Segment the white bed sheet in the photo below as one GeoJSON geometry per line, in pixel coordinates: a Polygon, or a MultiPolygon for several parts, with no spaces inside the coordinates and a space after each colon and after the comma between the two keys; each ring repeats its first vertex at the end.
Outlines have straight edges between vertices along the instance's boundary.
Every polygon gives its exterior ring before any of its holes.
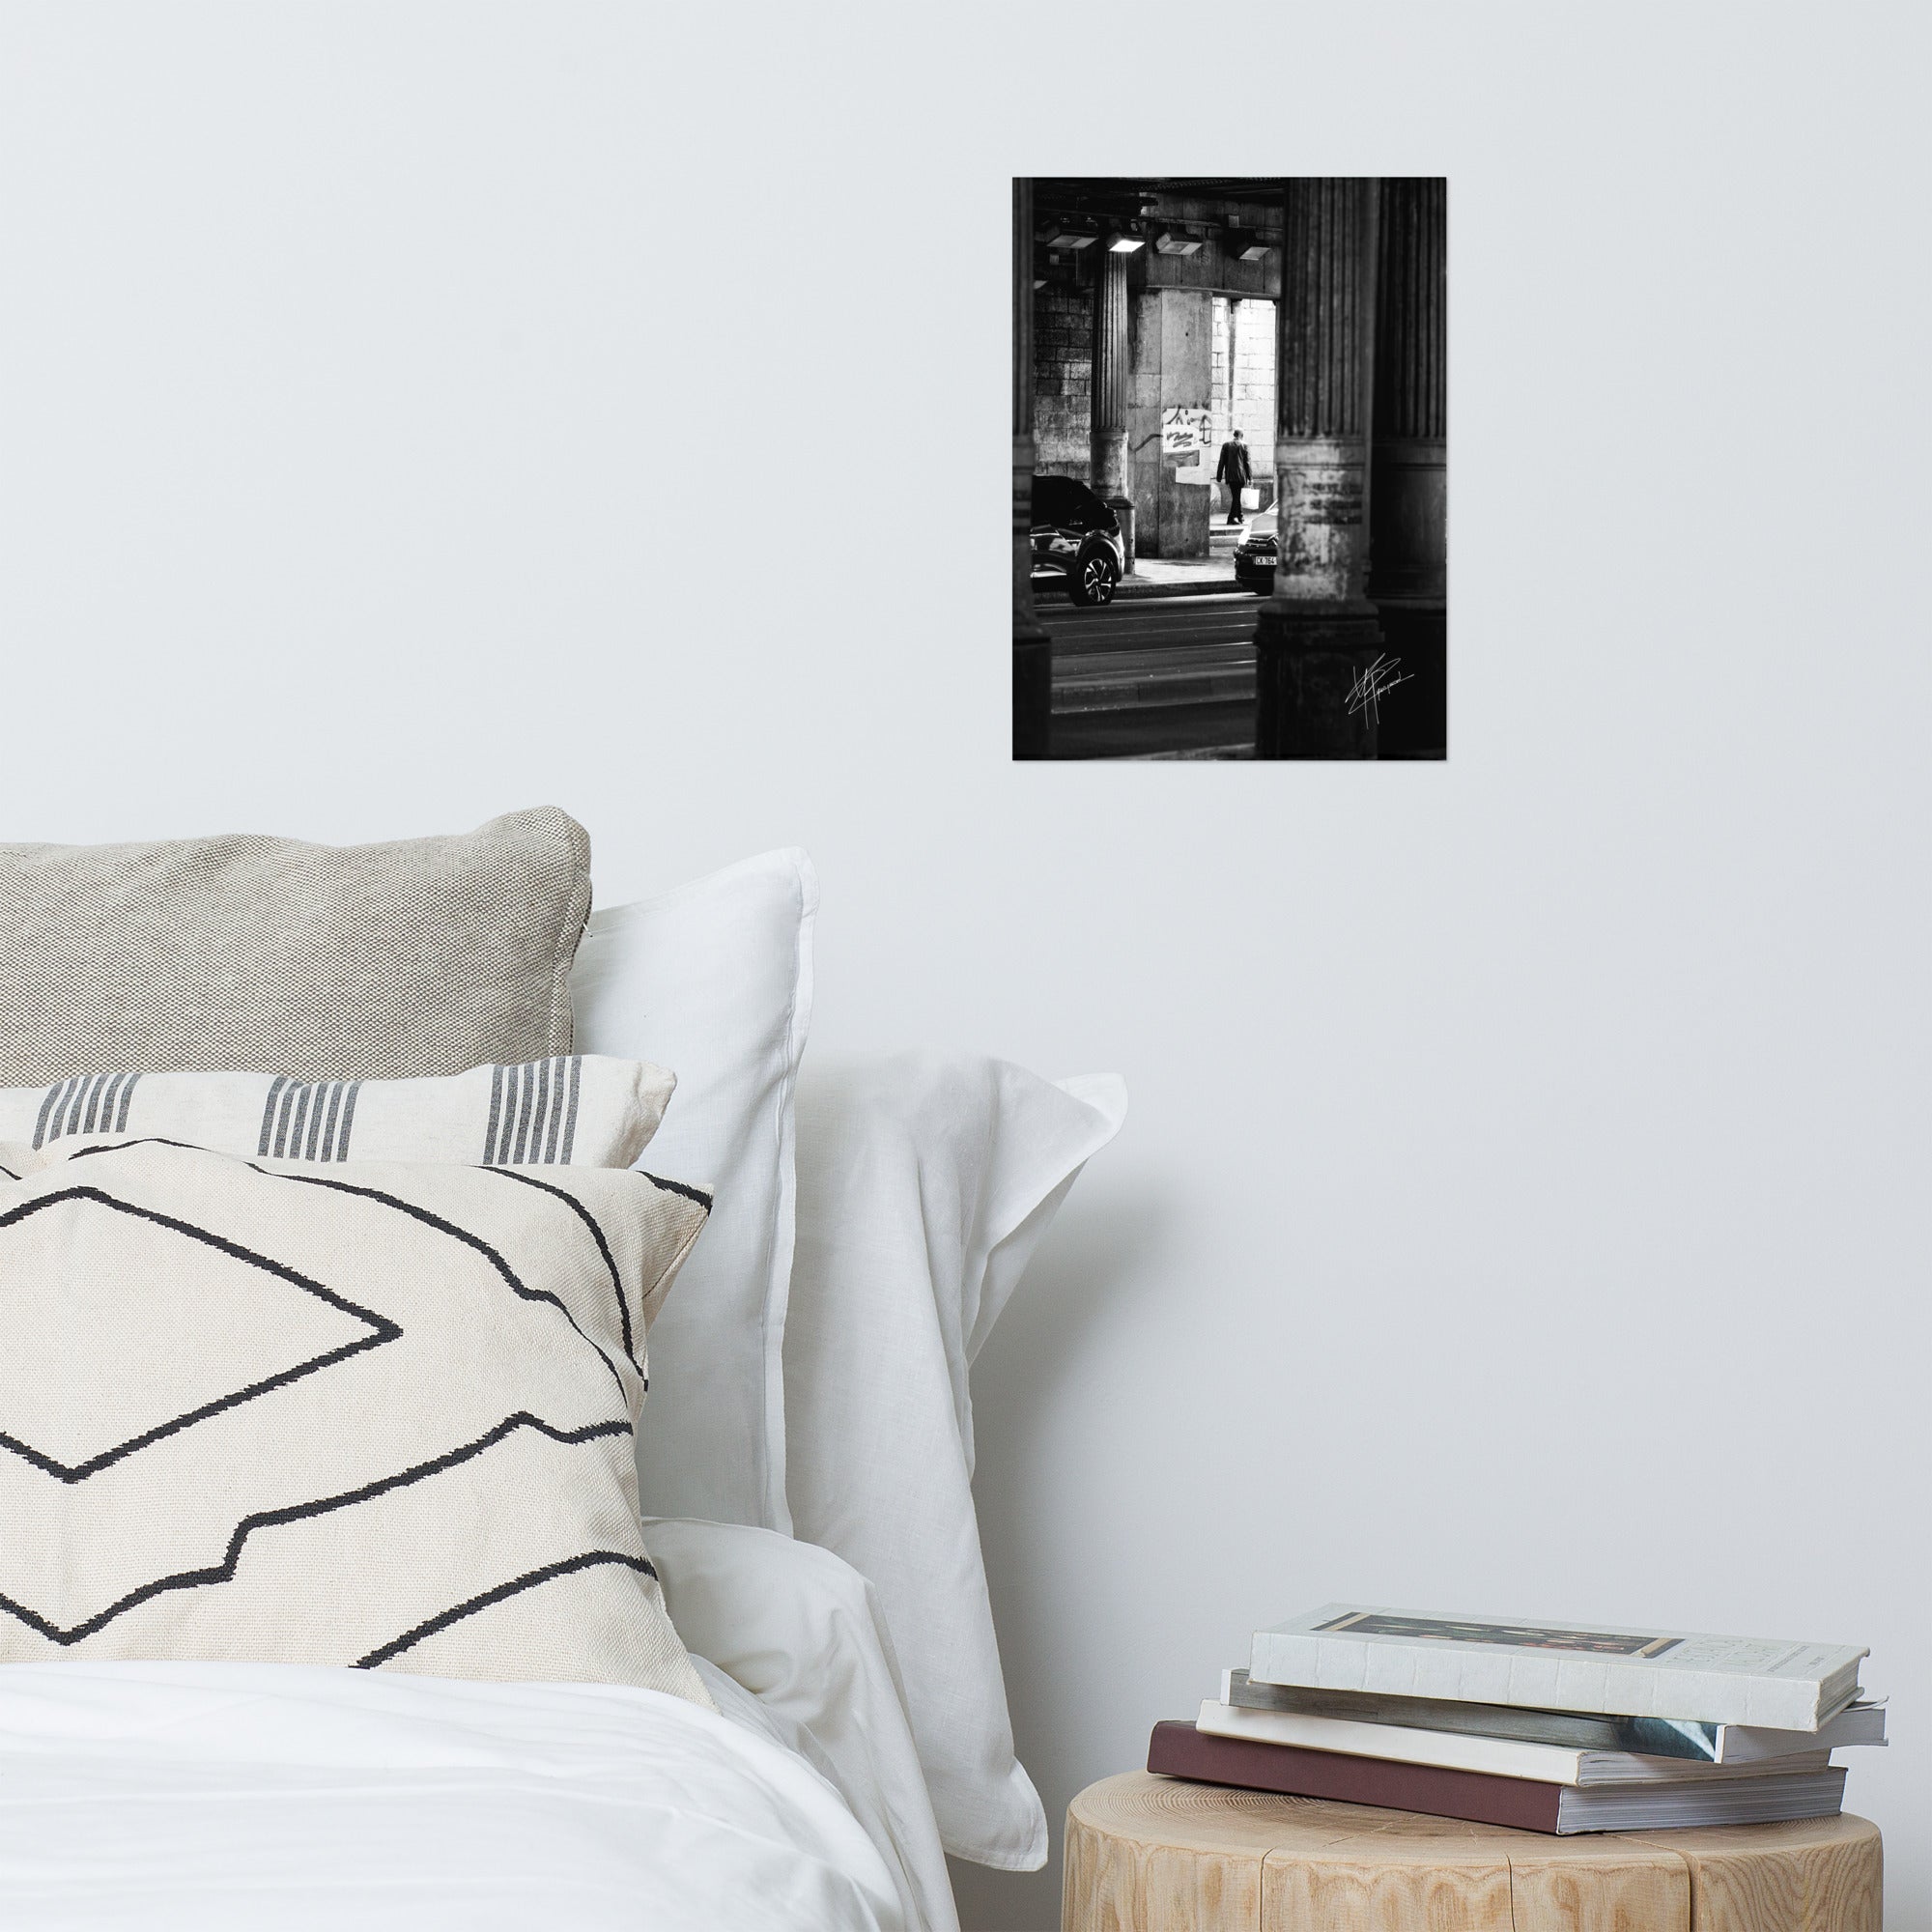
{"type": "Polygon", "coordinates": [[[507,1932],[569,1926],[572,1932],[916,1932],[900,1903],[903,1885],[833,1785],[752,1709],[722,1717],[662,1693],[618,1687],[461,1683],[408,1675],[250,1663],[68,1662],[0,1667],[0,1922],[11,1932],[255,1932],[270,1924],[280,1932],[507,1932]]]}
{"type": "Polygon", "coordinates": [[[878,1849],[897,1886],[905,1922],[917,1932],[959,1932],[934,1805],[912,1732],[904,1691],[876,1591],[853,1567],[832,1551],[756,1527],[647,1518],[646,1538],[673,1622],[690,1650],[755,1697],[754,1713],[703,1662],[699,1665],[723,1711],[744,1715],[825,1774],[878,1849]]]}

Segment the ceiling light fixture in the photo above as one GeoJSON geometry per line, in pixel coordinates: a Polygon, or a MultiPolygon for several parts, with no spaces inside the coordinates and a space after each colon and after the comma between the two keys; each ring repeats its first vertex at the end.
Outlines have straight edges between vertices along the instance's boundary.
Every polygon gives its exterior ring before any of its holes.
{"type": "Polygon", "coordinates": [[[1093,244],[1097,239],[1097,229],[1092,226],[1085,227],[1065,219],[1056,219],[1048,223],[1040,239],[1051,248],[1083,249],[1093,244]]]}
{"type": "Polygon", "coordinates": [[[1200,251],[1204,245],[1204,239],[1194,236],[1182,229],[1169,228],[1160,232],[1155,239],[1156,250],[1160,255],[1189,257],[1200,251]]]}
{"type": "Polygon", "coordinates": [[[1265,258],[1273,244],[1256,231],[1241,229],[1229,229],[1224,234],[1223,246],[1230,255],[1244,262],[1260,262],[1265,258]]]}

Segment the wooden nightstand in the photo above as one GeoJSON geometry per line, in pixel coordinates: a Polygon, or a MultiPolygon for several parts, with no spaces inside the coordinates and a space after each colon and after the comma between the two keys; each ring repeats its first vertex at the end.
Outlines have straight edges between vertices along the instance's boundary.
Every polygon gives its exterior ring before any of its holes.
{"type": "Polygon", "coordinates": [[[1782,1825],[1560,1837],[1355,1805],[1269,1795],[1131,1773],[1092,1785],[1068,1806],[1062,1932],[1880,1932],[1882,1864],[1880,1833],[1869,1822],[1848,1815],[1782,1825]]]}

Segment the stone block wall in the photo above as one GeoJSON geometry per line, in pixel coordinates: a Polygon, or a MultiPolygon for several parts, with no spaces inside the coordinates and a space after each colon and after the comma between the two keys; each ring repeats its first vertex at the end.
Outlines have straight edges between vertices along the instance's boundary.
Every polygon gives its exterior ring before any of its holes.
{"type": "Polygon", "coordinates": [[[1051,284],[1034,293],[1036,473],[1064,474],[1091,481],[1091,407],[1093,299],[1091,289],[1051,284]]]}
{"type": "MultiPolygon", "coordinates": [[[[1250,462],[1264,507],[1272,502],[1275,421],[1276,305],[1270,299],[1213,298],[1212,437],[1215,452],[1238,426],[1250,450],[1250,462]]],[[[1225,490],[1215,488],[1214,509],[1224,516],[1228,507],[1225,490]]]]}
{"type": "Polygon", "coordinates": [[[1276,304],[1268,300],[1242,300],[1234,306],[1236,339],[1233,425],[1240,428],[1253,450],[1251,461],[1256,473],[1273,475],[1276,393],[1276,304]]]}
{"type": "Polygon", "coordinates": [[[1231,305],[1226,298],[1217,296],[1212,298],[1211,317],[1212,346],[1211,379],[1212,437],[1217,445],[1228,437],[1231,425],[1229,411],[1231,340],[1230,335],[1231,305]]]}

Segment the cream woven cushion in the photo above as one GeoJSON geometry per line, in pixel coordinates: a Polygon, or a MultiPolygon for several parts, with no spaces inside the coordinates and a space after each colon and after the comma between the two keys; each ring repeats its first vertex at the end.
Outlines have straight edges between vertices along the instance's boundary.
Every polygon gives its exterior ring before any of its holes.
{"type": "Polygon", "coordinates": [[[0,1663],[64,1657],[274,1661],[399,1669],[453,1677],[623,1683],[710,1702],[668,1620],[641,1535],[632,1443],[646,1385],[645,1330],[708,1211],[702,1191],[630,1170],[253,1162],[169,1143],[77,1141],[44,1151],[0,1146],[0,1663]]]}
{"type": "Polygon", "coordinates": [[[298,1082],[268,1074],[206,1071],[78,1074],[43,1087],[0,1089],[0,1140],[43,1147],[67,1137],[107,1133],[179,1140],[224,1152],[330,1162],[354,1159],[628,1167],[639,1158],[658,1126],[676,1082],[669,1072],[649,1063],[592,1056],[558,1056],[521,1066],[479,1066],[460,1075],[411,1080],[298,1082]]]}
{"type": "Polygon", "coordinates": [[[543,809],[502,816],[469,834],[346,848],[241,835],[104,847],[0,844],[0,1086],[33,1086],[100,1070],[258,1069],[305,1081],[451,1074],[484,1064],[515,1065],[569,1053],[574,1045],[568,974],[590,904],[588,838],[560,810],[543,809]]]}

